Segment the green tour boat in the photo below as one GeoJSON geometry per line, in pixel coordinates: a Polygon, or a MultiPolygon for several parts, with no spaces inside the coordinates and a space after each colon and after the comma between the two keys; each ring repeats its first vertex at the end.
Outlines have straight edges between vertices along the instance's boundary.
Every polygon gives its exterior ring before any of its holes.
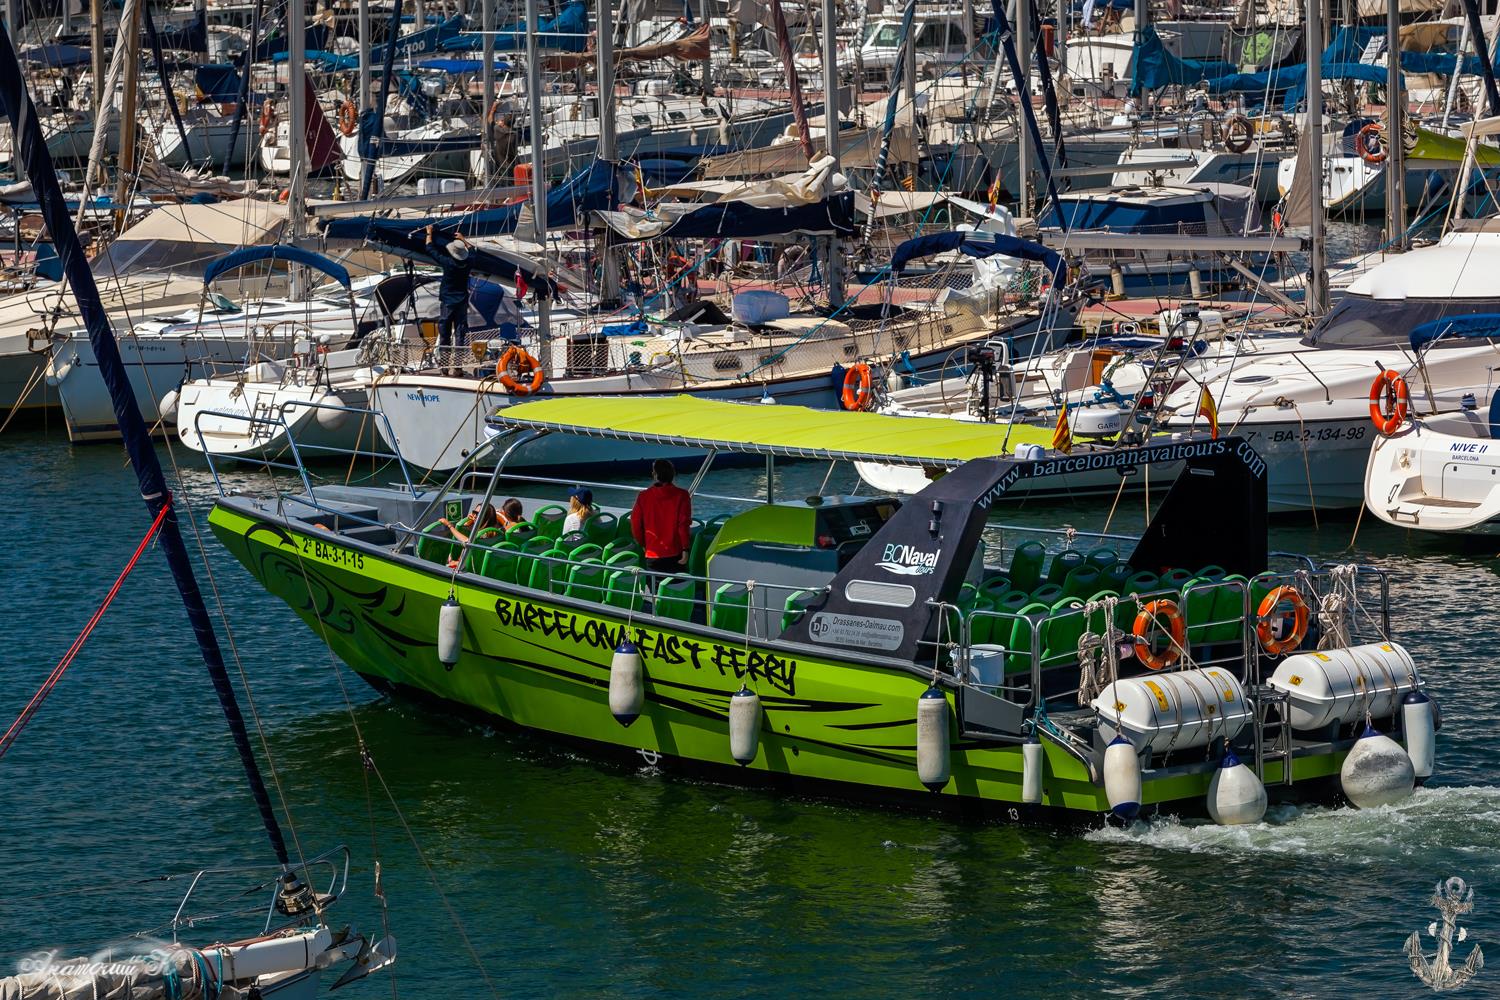
{"type": "Polygon", "coordinates": [[[209,520],[217,536],[263,586],[286,602],[346,663],[378,689],[435,698],[598,751],[634,754],[669,771],[701,771],[730,780],[1026,820],[1123,821],[1148,812],[1207,813],[1222,823],[1259,822],[1270,800],[1350,801],[1361,806],[1398,800],[1432,772],[1436,713],[1409,653],[1391,639],[1386,575],[1370,566],[1325,566],[1267,549],[1265,465],[1248,443],[1232,437],[1155,438],[1147,445],[1015,459],[1006,449],[1050,438],[1047,430],[680,398],[556,398],[515,405],[490,418],[491,439],[440,487],[413,484],[394,460],[392,486],[321,485],[292,437],[296,488],[261,497],[222,491],[209,520]],[[507,475],[507,462],[538,441],[560,435],[701,457],[692,492],[721,455],[766,462],[770,485],[776,460],[829,462],[824,493],[839,462],[880,461],[946,471],[917,496],[759,496],[726,516],[695,520],[684,572],[652,571],[630,532],[628,506],[602,507],[575,532],[564,533],[563,485],[507,475]],[[1109,469],[1127,478],[1166,464],[1185,469],[1156,501],[1139,538],[1001,525],[991,514],[1017,483],[1109,469]],[[522,521],[456,538],[445,525],[512,494],[524,500],[522,521]]]}

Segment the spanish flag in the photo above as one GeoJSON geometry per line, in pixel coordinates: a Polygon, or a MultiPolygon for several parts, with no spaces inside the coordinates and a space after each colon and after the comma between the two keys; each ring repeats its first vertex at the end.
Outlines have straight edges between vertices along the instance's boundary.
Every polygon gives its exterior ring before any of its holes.
{"type": "Polygon", "coordinates": [[[1069,423],[1069,414],[1067,405],[1064,401],[1052,439],[1053,448],[1066,454],[1071,453],[1072,441],[1069,423]]]}
{"type": "Polygon", "coordinates": [[[1206,385],[1200,388],[1197,416],[1207,417],[1210,429],[1211,438],[1217,439],[1219,432],[1216,406],[1206,385]]]}

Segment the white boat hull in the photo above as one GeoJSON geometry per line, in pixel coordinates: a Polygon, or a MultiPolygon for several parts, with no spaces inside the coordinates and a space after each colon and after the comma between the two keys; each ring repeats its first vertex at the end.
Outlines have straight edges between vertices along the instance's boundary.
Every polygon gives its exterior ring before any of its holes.
{"type": "Polygon", "coordinates": [[[1475,410],[1415,420],[1389,437],[1378,437],[1370,453],[1364,487],[1364,501],[1369,510],[1381,520],[1398,527],[1445,533],[1500,534],[1500,445],[1492,437],[1487,418],[1475,410]]]}

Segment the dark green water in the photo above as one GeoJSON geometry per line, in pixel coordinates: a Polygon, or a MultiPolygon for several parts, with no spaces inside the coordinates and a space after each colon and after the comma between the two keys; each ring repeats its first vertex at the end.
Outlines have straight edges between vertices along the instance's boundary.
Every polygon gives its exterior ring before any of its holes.
{"type": "MultiPolygon", "coordinates": [[[[1437,777],[1405,805],[1372,811],[1282,810],[1252,829],[1169,824],[1081,835],[970,825],[680,779],[654,769],[601,765],[547,743],[378,695],[344,670],[350,708],[324,646],[209,540],[209,563],[249,677],[301,848],[307,855],[346,842],[356,857],[350,891],[335,912],[372,932],[380,926],[371,862],[378,855],[400,955],[395,987],[407,997],[592,996],[1405,997],[1424,995],[1400,951],[1405,937],[1435,918],[1426,901],[1437,880],[1459,874],[1478,887],[1468,938],[1500,957],[1500,666],[1500,541],[1436,542],[1364,521],[1357,534],[1356,557],[1397,571],[1395,636],[1412,650],[1445,711],[1437,777]],[[378,784],[368,793],[352,730],[356,721],[431,871],[430,875],[378,784]]],[[[0,766],[0,971],[38,949],[83,952],[170,919],[183,886],[127,880],[271,857],[160,555],[144,560],[66,679],[0,766]]],[[[7,726],[83,625],[147,525],[132,477],[115,447],[69,448],[61,438],[13,433],[0,441],[11,501],[1,562],[7,602],[0,639],[0,722],[7,726]]],[[[1353,519],[1275,527],[1272,547],[1340,558],[1355,533],[1353,519]]],[[[1099,527],[1102,506],[1020,509],[1015,520],[1099,527]]],[[[201,522],[212,486],[197,467],[182,486],[201,522]]],[[[1460,996],[1500,996],[1500,967],[1490,968],[1460,996]]],[[[384,978],[343,991],[352,997],[389,995],[384,978]]]]}

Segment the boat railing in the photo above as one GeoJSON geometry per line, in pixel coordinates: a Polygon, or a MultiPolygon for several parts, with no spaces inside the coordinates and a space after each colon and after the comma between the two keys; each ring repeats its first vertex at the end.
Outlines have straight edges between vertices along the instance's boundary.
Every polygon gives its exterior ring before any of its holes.
{"type": "MultiPolygon", "coordinates": [[[[175,941],[181,929],[198,927],[215,920],[266,913],[262,933],[269,932],[276,922],[278,903],[287,873],[278,865],[261,864],[201,869],[191,875],[188,887],[168,925],[175,941]],[[202,889],[222,876],[241,877],[252,876],[261,880],[249,888],[237,886],[232,897],[219,908],[203,913],[190,912],[189,905],[202,889]],[[255,897],[267,890],[271,891],[269,903],[255,902],[247,905],[244,901],[255,897]]],[[[316,895],[327,904],[342,896],[347,887],[351,863],[351,851],[346,845],[340,845],[315,856],[301,861],[294,867],[295,874],[317,892],[312,884],[316,874],[326,875],[325,887],[316,895]]]]}
{"type": "Polygon", "coordinates": [[[294,424],[286,418],[295,408],[345,414],[343,418],[378,421],[384,432],[380,437],[385,440],[396,440],[395,435],[384,412],[370,408],[306,400],[290,400],[282,403],[275,413],[245,413],[215,410],[200,410],[194,417],[194,431],[203,442],[202,420],[207,417],[245,423],[247,427],[247,438],[268,443],[283,435],[290,461],[260,452],[254,455],[216,454],[206,447],[202,449],[218,492],[222,495],[226,493],[218,464],[227,459],[239,464],[252,464],[260,468],[289,471],[299,478],[309,500],[317,505],[315,484],[306,463],[315,458],[348,458],[351,462],[363,458],[394,462],[400,471],[401,481],[408,492],[415,494],[417,490],[409,468],[397,449],[382,451],[367,449],[357,445],[353,448],[298,441],[294,424]]]}

